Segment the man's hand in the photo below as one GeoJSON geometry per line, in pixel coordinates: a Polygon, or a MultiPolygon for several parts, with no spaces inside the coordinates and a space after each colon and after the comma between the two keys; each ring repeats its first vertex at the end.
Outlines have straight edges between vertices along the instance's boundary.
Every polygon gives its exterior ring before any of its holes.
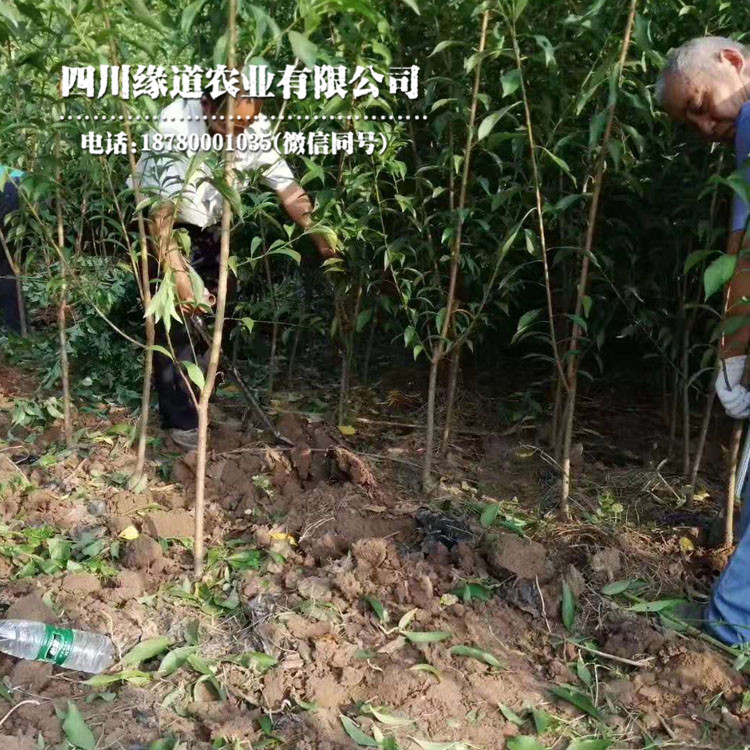
{"type": "Polygon", "coordinates": [[[325,260],[332,258],[339,257],[338,251],[332,248],[325,239],[320,235],[313,235],[316,247],[320,256],[325,260]]]}
{"type": "Polygon", "coordinates": [[[719,370],[715,385],[717,394],[728,415],[736,419],[744,419],[750,416],[750,391],[741,384],[745,372],[746,356],[734,356],[723,360],[723,365],[719,370]]]}

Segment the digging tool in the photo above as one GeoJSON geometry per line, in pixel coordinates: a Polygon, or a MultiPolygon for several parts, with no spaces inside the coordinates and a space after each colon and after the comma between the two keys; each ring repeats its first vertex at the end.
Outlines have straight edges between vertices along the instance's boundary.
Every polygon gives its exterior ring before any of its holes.
{"type": "MultiPolygon", "coordinates": [[[[294,443],[279,433],[264,410],[260,406],[249,387],[245,384],[236,366],[231,362],[220,351],[219,360],[220,367],[227,372],[231,380],[237,385],[247,402],[250,408],[260,420],[266,430],[271,434],[278,443],[294,447],[294,443]]],[[[204,322],[199,316],[193,316],[189,318],[190,326],[199,338],[210,348],[212,341],[204,322]]]]}

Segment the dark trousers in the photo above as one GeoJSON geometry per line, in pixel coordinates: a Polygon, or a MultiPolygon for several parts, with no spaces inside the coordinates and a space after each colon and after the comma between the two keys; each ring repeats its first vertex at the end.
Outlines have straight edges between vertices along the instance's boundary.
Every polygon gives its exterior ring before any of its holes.
{"type": "MultiPolygon", "coordinates": [[[[177,364],[165,355],[154,351],[154,377],[163,428],[194,429],[198,424],[198,416],[187,386],[177,364]]],[[[216,228],[201,229],[195,226],[186,224],[175,224],[174,230],[186,229],[191,239],[191,264],[211,293],[216,294],[218,281],[220,249],[220,230],[216,228]]],[[[195,362],[205,374],[207,347],[197,335],[180,322],[172,320],[169,336],[161,320],[156,326],[156,344],[170,350],[170,342],[177,361],[195,362]]],[[[231,317],[233,313],[236,293],[236,278],[230,273],[228,281],[226,314],[227,318],[223,335],[223,348],[226,347],[232,327],[231,317]]],[[[157,279],[158,268],[154,262],[150,271],[150,279],[157,279]]],[[[190,383],[197,400],[199,391],[190,383]]]]}
{"type": "MultiPolygon", "coordinates": [[[[21,333],[21,304],[19,294],[19,283],[7,256],[5,247],[0,243],[0,322],[9,329],[17,333],[21,333]]],[[[8,241],[7,237],[10,226],[6,220],[7,214],[19,209],[19,198],[16,183],[8,177],[0,197],[0,229],[3,233],[7,249],[15,261],[17,249],[15,243],[8,241]]]]}

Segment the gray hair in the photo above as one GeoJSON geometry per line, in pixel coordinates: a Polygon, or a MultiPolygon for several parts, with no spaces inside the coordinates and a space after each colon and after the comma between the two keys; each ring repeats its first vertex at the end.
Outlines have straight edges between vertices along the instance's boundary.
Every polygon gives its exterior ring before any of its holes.
{"type": "Polygon", "coordinates": [[[655,97],[658,104],[662,107],[665,96],[667,78],[671,75],[678,75],[688,78],[696,74],[710,69],[712,64],[716,62],[721,51],[725,49],[732,49],[742,54],[744,58],[750,59],[750,48],[739,42],[725,37],[713,36],[692,39],[669,53],[666,64],[660,73],[655,85],[655,97]]]}

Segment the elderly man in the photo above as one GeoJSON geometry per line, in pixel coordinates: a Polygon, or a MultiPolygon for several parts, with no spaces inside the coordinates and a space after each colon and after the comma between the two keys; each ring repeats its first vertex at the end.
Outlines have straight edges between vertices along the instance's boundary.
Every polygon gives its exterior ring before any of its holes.
{"type": "MultiPolygon", "coordinates": [[[[670,54],[666,67],[659,76],[656,87],[657,100],[672,119],[690,125],[708,140],[734,142],[737,168],[741,169],[750,185],[750,168],[746,164],[750,155],[750,48],[730,39],[719,37],[707,37],[692,40],[670,54]]],[[[726,644],[737,645],[750,642],[750,482],[746,482],[743,492],[743,507],[739,544],[727,567],[715,585],[710,603],[704,615],[707,629],[726,644]]],[[[729,415],[737,420],[750,417],[750,393],[743,383],[750,333],[750,325],[743,325],[724,335],[721,344],[722,367],[716,380],[716,393],[729,415]]],[[[727,316],[750,316],[750,239],[744,239],[750,210],[741,196],[735,193],[730,236],[727,245],[727,252],[737,256],[736,268],[727,293],[727,316]]]]}
{"type": "MultiPolygon", "coordinates": [[[[241,191],[249,186],[252,171],[258,171],[264,183],[275,191],[287,215],[303,229],[310,228],[312,205],[309,197],[299,185],[285,160],[269,147],[253,150],[252,136],[267,139],[272,132],[268,120],[260,117],[261,100],[247,98],[241,90],[235,100],[235,112],[231,123],[226,115],[228,95],[214,98],[206,90],[200,99],[182,99],[174,102],[161,111],[153,143],[155,149],[142,155],[136,167],[140,188],[159,199],[149,213],[149,231],[157,254],[150,273],[153,280],[160,269],[170,269],[184,315],[195,314],[201,304],[213,305],[219,267],[220,231],[223,197],[212,183],[205,152],[191,150],[184,145],[199,143],[206,136],[234,134],[234,163],[237,177],[235,187],[241,191]],[[189,264],[172,232],[185,229],[190,239],[191,257],[189,264]],[[204,299],[195,301],[193,270],[205,284],[204,299]],[[249,137],[243,149],[236,137],[243,132],[249,137]]],[[[154,357],[155,380],[162,423],[179,446],[189,449],[197,445],[197,414],[193,400],[174,361],[157,351],[154,357]]],[[[168,349],[170,345],[177,361],[196,361],[196,355],[206,348],[193,339],[184,325],[173,322],[168,335],[162,322],[157,327],[157,344],[168,349]]],[[[335,252],[321,234],[311,234],[312,239],[323,259],[333,257],[335,252]]],[[[227,314],[231,317],[235,280],[230,274],[227,314]]]]}

